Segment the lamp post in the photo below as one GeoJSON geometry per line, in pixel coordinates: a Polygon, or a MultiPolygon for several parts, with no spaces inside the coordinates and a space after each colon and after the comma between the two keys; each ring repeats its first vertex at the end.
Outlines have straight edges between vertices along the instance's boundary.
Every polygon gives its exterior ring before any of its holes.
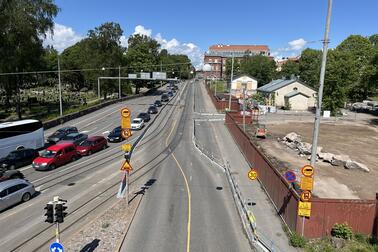
{"type": "Polygon", "coordinates": [[[246,92],[247,81],[243,79],[242,83],[243,89],[243,130],[245,133],[246,128],[245,130],[245,118],[246,108],[245,104],[246,92]]]}
{"type": "Polygon", "coordinates": [[[234,55],[232,52],[232,60],[231,75],[230,85],[229,96],[229,111],[231,111],[231,91],[233,78],[233,74],[234,60],[234,55]]]}
{"type": "MultiPolygon", "coordinates": [[[[100,86],[100,76],[98,79],[98,99],[100,100],[101,99],[100,86]]],[[[104,71],[105,71],[105,67],[102,67],[101,70],[104,71]]]]}
{"type": "Polygon", "coordinates": [[[63,116],[62,99],[62,92],[61,81],[60,64],[60,59],[59,54],[57,54],[58,64],[58,80],[59,86],[58,84],[59,88],[59,98],[60,110],[60,114],[61,118],[63,116]]]}
{"type": "Polygon", "coordinates": [[[119,72],[119,82],[118,80],[119,84],[118,82],[119,86],[119,99],[121,99],[121,67],[119,64],[119,70],[118,68],[119,72]]]}

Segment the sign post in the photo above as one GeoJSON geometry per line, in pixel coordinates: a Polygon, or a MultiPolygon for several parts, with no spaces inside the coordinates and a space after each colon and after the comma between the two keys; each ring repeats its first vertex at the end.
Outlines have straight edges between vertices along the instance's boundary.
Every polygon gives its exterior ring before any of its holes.
{"type": "Polygon", "coordinates": [[[301,235],[304,236],[304,232],[305,220],[306,218],[310,218],[311,214],[311,202],[313,186],[314,183],[313,178],[314,170],[312,166],[310,165],[305,165],[301,170],[302,175],[300,183],[300,187],[302,191],[300,196],[300,200],[298,203],[298,215],[303,217],[302,218],[302,230],[301,235]]]}

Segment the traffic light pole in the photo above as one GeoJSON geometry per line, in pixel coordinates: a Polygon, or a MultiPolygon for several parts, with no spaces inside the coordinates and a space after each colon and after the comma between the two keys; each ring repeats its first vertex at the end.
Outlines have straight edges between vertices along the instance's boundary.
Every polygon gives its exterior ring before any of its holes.
{"type": "Polygon", "coordinates": [[[55,232],[56,238],[56,242],[59,243],[60,241],[60,235],[59,222],[56,222],[56,228],[55,232]]]}

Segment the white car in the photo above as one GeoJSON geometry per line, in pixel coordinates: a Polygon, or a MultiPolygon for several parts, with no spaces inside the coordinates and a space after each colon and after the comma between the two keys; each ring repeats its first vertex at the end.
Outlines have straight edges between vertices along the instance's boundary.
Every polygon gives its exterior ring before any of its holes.
{"type": "Polygon", "coordinates": [[[143,128],[144,126],[144,120],[140,118],[136,118],[132,120],[131,125],[131,129],[134,130],[139,130],[143,128]]]}

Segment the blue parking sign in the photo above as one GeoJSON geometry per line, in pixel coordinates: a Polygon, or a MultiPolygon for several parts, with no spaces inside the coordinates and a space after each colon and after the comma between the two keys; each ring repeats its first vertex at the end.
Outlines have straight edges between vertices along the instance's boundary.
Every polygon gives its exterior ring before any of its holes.
{"type": "Polygon", "coordinates": [[[63,245],[57,242],[55,242],[51,244],[50,247],[50,252],[64,252],[64,250],[63,245]]]}

